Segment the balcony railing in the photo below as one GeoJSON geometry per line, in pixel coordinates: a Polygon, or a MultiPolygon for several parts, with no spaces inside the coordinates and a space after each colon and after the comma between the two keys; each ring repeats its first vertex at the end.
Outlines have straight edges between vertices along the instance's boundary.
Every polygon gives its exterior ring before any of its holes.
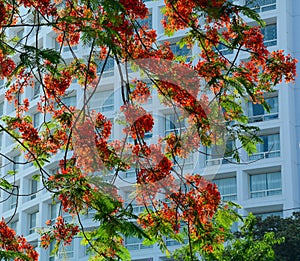
{"type": "Polygon", "coordinates": [[[166,239],[166,243],[165,241],[167,247],[168,246],[177,246],[181,244],[181,243],[175,240],[171,239],[166,239]]]}
{"type": "Polygon", "coordinates": [[[235,193],[231,193],[233,194],[225,194],[221,195],[221,199],[224,201],[233,201],[237,200],[237,194],[235,193]]]}
{"type": "Polygon", "coordinates": [[[280,150],[275,150],[275,151],[259,152],[252,155],[249,155],[249,160],[255,160],[271,158],[280,157],[280,150]]]}
{"type": "MultiPolygon", "coordinates": [[[[144,211],[146,208],[144,205],[138,205],[134,203],[131,203],[132,209],[132,213],[137,214],[138,214],[144,211]]],[[[147,206],[147,210],[148,209],[153,210],[153,207],[151,206],[147,206]]],[[[128,203],[124,203],[124,206],[126,207],[130,204],[128,203]]]]}
{"type": "Polygon", "coordinates": [[[276,188],[272,189],[269,189],[253,191],[250,191],[250,196],[251,198],[264,197],[276,195],[281,195],[282,193],[282,189],[280,188],[276,188]]]}
{"type": "Polygon", "coordinates": [[[141,243],[131,243],[129,244],[125,243],[125,247],[129,250],[141,250],[146,249],[153,248],[153,246],[146,246],[141,243]]]}
{"type": "Polygon", "coordinates": [[[253,9],[254,11],[259,12],[264,12],[276,9],[276,0],[258,0],[251,3],[249,0],[247,2],[249,3],[248,6],[249,7],[253,9]]]}
{"type": "Polygon", "coordinates": [[[266,121],[272,120],[274,119],[278,119],[278,111],[277,113],[273,113],[261,115],[258,115],[249,117],[248,122],[251,123],[266,121]]]}
{"type": "Polygon", "coordinates": [[[177,128],[169,129],[165,130],[165,134],[166,136],[171,133],[174,133],[175,135],[179,135],[184,132],[186,131],[186,127],[180,127],[182,128],[177,128]]]}
{"type": "Polygon", "coordinates": [[[235,161],[237,160],[232,157],[225,157],[227,158],[223,158],[207,159],[206,162],[206,166],[213,166],[217,165],[228,164],[232,162],[237,162],[235,161]]]}

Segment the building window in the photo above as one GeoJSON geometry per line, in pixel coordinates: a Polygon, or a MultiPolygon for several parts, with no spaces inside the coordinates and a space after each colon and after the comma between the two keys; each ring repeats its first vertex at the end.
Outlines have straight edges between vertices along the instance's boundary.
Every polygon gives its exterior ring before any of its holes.
{"type": "Polygon", "coordinates": [[[63,260],[70,258],[72,258],[74,255],[74,239],[70,245],[65,245],[65,247],[62,243],[60,246],[59,252],[58,253],[58,257],[63,260]]]}
{"type": "Polygon", "coordinates": [[[264,43],[266,47],[277,45],[277,27],[276,23],[272,24],[269,24],[265,26],[265,27],[261,29],[262,33],[264,36],[264,43]]]}
{"type": "Polygon", "coordinates": [[[59,209],[59,205],[57,204],[51,204],[50,203],[49,208],[50,215],[49,215],[51,222],[52,226],[55,222],[57,217],[58,217],[59,209]]]}
{"type": "Polygon", "coordinates": [[[54,247],[54,243],[56,242],[52,241],[50,244],[49,249],[49,261],[55,261],[55,255],[53,253],[54,247]]]}
{"type": "Polygon", "coordinates": [[[32,97],[33,99],[38,98],[38,97],[40,93],[41,86],[40,82],[36,81],[34,82],[33,93],[33,97],[32,97]]]}
{"type": "Polygon", "coordinates": [[[143,243],[142,245],[143,239],[141,239],[133,237],[125,237],[124,243],[125,241],[125,247],[129,250],[139,250],[153,248],[153,246],[144,246],[143,243]]]}
{"type": "Polygon", "coordinates": [[[226,55],[233,54],[233,49],[228,48],[227,46],[221,43],[219,43],[219,45],[217,47],[217,51],[221,53],[222,55],[226,55]]]}
{"type": "Polygon", "coordinates": [[[263,12],[272,10],[276,9],[276,0],[246,0],[246,5],[250,8],[251,8],[257,12],[263,12]]]}
{"type": "Polygon", "coordinates": [[[181,166],[179,167],[186,166],[184,167],[192,166],[194,163],[194,157],[192,153],[190,153],[186,158],[175,156],[174,162],[175,166],[174,166],[175,168],[181,166]]]}
{"type": "Polygon", "coordinates": [[[11,228],[15,231],[17,231],[18,220],[16,220],[10,223],[10,228],[11,228]]]}
{"type": "Polygon", "coordinates": [[[0,103],[0,116],[2,116],[4,111],[4,103],[2,103],[4,102],[0,103]]]}
{"type": "Polygon", "coordinates": [[[281,173],[282,172],[272,172],[274,173],[269,173],[250,175],[250,197],[253,198],[263,197],[276,195],[280,195],[282,194],[281,173]]]}
{"type": "Polygon", "coordinates": [[[97,212],[94,208],[89,207],[86,214],[85,213],[85,218],[90,219],[94,219],[95,215],[97,212]]]}
{"type": "Polygon", "coordinates": [[[4,79],[0,79],[0,89],[4,88],[5,84],[5,83],[4,79]]]}
{"type": "Polygon", "coordinates": [[[143,19],[138,19],[137,21],[139,24],[139,26],[144,27],[146,27],[148,29],[152,29],[152,13],[150,13],[146,16],[148,17],[146,18],[142,20],[143,19]]]}
{"type": "Polygon", "coordinates": [[[19,30],[16,34],[19,39],[17,40],[22,40],[24,33],[24,29],[20,29],[22,30],[19,30]]]}
{"type": "Polygon", "coordinates": [[[189,62],[191,59],[192,54],[192,50],[187,48],[187,46],[185,45],[181,48],[180,46],[175,43],[171,44],[170,43],[170,48],[173,53],[177,58],[180,61],[184,61],[189,62]]]}
{"type": "Polygon", "coordinates": [[[17,188],[15,188],[10,192],[11,196],[10,194],[10,201],[9,199],[10,204],[9,205],[9,209],[15,209],[17,205],[18,195],[17,197],[18,192],[17,188]]]}
{"type": "Polygon", "coordinates": [[[237,188],[236,177],[231,177],[229,178],[225,178],[213,180],[213,181],[218,187],[218,189],[221,195],[222,200],[227,201],[232,201],[237,200],[237,188]]]}
{"type": "Polygon", "coordinates": [[[61,48],[61,44],[60,43],[55,40],[57,39],[54,39],[54,49],[58,52],[59,52],[61,48]]]}
{"type": "Polygon", "coordinates": [[[13,157],[13,170],[19,170],[21,165],[21,156],[19,155],[17,155],[13,157]]]}
{"type": "MultiPolygon", "coordinates": [[[[137,215],[144,211],[146,208],[143,204],[137,204],[135,197],[132,196],[132,192],[130,191],[127,192],[126,191],[124,197],[125,201],[124,206],[127,207],[129,205],[131,205],[132,209],[132,212],[137,215]]],[[[147,208],[151,209],[152,209],[152,206],[147,206],[147,208]]]]}
{"type": "Polygon", "coordinates": [[[76,96],[69,96],[67,97],[63,97],[61,100],[61,101],[63,105],[68,107],[72,106],[76,106],[76,96]]]}
{"type": "Polygon", "coordinates": [[[101,60],[98,64],[97,68],[97,72],[99,75],[102,71],[103,69],[103,73],[102,76],[105,77],[110,77],[114,75],[114,59],[112,57],[108,57],[107,61],[105,65],[105,66],[104,70],[103,68],[105,61],[106,60],[101,60]]]}
{"type": "Polygon", "coordinates": [[[278,103],[278,96],[274,97],[265,98],[265,100],[269,107],[270,111],[271,112],[267,112],[263,105],[259,104],[255,104],[249,101],[248,104],[248,111],[249,123],[264,121],[266,121],[279,118],[278,117],[278,110],[279,112],[278,103]]]}
{"type": "Polygon", "coordinates": [[[63,52],[69,52],[70,50],[75,51],[78,49],[78,46],[76,45],[73,46],[65,45],[63,47],[63,52]]]}
{"type": "Polygon", "coordinates": [[[6,100],[6,113],[8,114],[13,112],[15,108],[14,103],[10,102],[6,100]]]}
{"type": "Polygon", "coordinates": [[[275,212],[260,213],[254,215],[258,217],[259,217],[263,220],[267,218],[267,217],[274,216],[281,217],[282,219],[283,215],[283,212],[281,211],[273,211],[275,212]]]}
{"type": "Polygon", "coordinates": [[[90,109],[95,110],[99,112],[110,112],[114,111],[114,94],[113,90],[107,90],[109,91],[98,92],[100,93],[95,93],[90,102],[90,109]]]}
{"type": "Polygon", "coordinates": [[[135,168],[131,168],[125,172],[125,178],[132,178],[132,177],[136,178],[136,169],[135,168]]]}
{"type": "Polygon", "coordinates": [[[270,135],[266,135],[260,136],[263,142],[256,145],[257,152],[251,155],[249,155],[249,160],[257,160],[261,159],[268,158],[280,157],[280,138],[279,134],[272,134],[270,135]]]}
{"type": "Polygon", "coordinates": [[[179,135],[185,130],[186,126],[185,127],[185,122],[181,120],[179,115],[174,114],[170,114],[165,116],[165,135],[167,135],[171,133],[176,133],[174,134],[179,135]]]}
{"type": "Polygon", "coordinates": [[[206,161],[206,165],[209,166],[219,165],[223,164],[227,164],[234,161],[233,157],[232,157],[235,150],[236,150],[235,145],[235,141],[230,139],[226,141],[225,145],[212,145],[211,147],[207,147],[206,150],[206,157],[207,157],[206,161]]]}
{"type": "Polygon", "coordinates": [[[36,180],[32,179],[30,183],[30,195],[31,193],[30,198],[31,200],[37,197],[36,196],[38,186],[38,182],[36,180]]]}
{"type": "Polygon", "coordinates": [[[31,234],[35,233],[35,230],[37,226],[37,219],[38,211],[30,214],[29,215],[29,234],[31,234]]]}
{"type": "Polygon", "coordinates": [[[35,113],[33,116],[33,125],[35,128],[39,128],[41,126],[42,120],[42,114],[40,113],[35,113]]]}

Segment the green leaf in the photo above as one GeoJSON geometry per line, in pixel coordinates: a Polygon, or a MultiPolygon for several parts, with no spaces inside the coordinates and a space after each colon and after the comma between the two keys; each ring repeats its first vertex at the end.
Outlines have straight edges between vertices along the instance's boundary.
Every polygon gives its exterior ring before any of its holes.
{"type": "Polygon", "coordinates": [[[238,6],[238,9],[240,9],[241,13],[251,19],[252,19],[257,22],[260,26],[264,27],[266,23],[263,19],[261,19],[259,14],[257,12],[246,6],[238,6]]]}
{"type": "Polygon", "coordinates": [[[40,174],[35,174],[37,175],[33,175],[32,178],[34,180],[39,181],[40,179],[40,174]]]}
{"type": "Polygon", "coordinates": [[[8,170],[7,173],[9,175],[13,175],[17,174],[17,171],[12,170],[8,170]]]}
{"type": "Polygon", "coordinates": [[[7,190],[11,190],[13,188],[12,184],[11,184],[6,180],[4,178],[0,178],[0,187],[1,187],[7,190]]]}
{"type": "Polygon", "coordinates": [[[254,136],[254,135],[250,137],[251,136],[243,135],[239,135],[238,137],[242,144],[242,146],[246,151],[250,155],[258,151],[257,150],[256,144],[259,142],[262,143],[262,140],[257,137],[254,136]]]}

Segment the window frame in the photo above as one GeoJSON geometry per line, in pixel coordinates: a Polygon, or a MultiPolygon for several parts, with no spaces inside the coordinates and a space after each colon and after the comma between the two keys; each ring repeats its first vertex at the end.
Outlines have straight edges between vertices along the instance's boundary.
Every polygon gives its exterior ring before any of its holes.
{"type": "Polygon", "coordinates": [[[264,108],[262,104],[255,104],[251,101],[248,101],[247,111],[248,117],[248,122],[251,123],[267,121],[275,119],[278,119],[279,115],[279,102],[278,95],[275,96],[265,97],[265,100],[268,105],[270,109],[270,112],[267,112],[265,108],[264,108]],[[255,112],[255,107],[263,113],[261,114],[255,112]]]}
{"type": "Polygon", "coordinates": [[[237,199],[237,181],[236,176],[231,176],[233,177],[219,177],[213,180],[213,183],[217,185],[219,191],[221,196],[221,199],[225,201],[236,201],[237,199]],[[229,186],[229,190],[233,188],[234,192],[232,193],[222,193],[221,190],[225,190],[223,191],[227,190],[220,185],[222,184],[217,184],[218,182],[225,181],[225,180],[228,181],[232,180],[233,178],[234,184],[236,186],[230,187],[229,186]]]}
{"type": "Polygon", "coordinates": [[[272,0],[270,1],[275,1],[268,4],[262,4],[262,5],[258,2],[264,1],[266,0],[255,0],[257,1],[251,0],[246,0],[245,3],[247,6],[253,10],[258,13],[263,12],[272,11],[270,10],[275,10],[277,7],[277,0],[272,0]]]}
{"type": "Polygon", "coordinates": [[[34,230],[37,228],[38,222],[38,215],[39,211],[38,210],[36,211],[28,214],[29,221],[28,234],[29,235],[33,234],[37,231],[34,230]],[[34,219],[34,223],[33,221],[34,219]]]}
{"type": "Polygon", "coordinates": [[[258,143],[256,146],[257,152],[253,153],[253,154],[248,156],[250,161],[262,159],[274,158],[282,156],[281,155],[281,148],[280,137],[280,133],[270,133],[268,134],[263,134],[259,135],[259,139],[260,138],[265,142],[261,143],[258,143]],[[278,137],[273,144],[269,140],[271,137],[275,137],[276,136],[278,137]],[[268,137],[268,141],[264,141],[265,138],[268,137]],[[270,142],[272,144],[270,148],[269,147],[270,142]],[[276,148],[278,145],[279,147],[280,148],[276,148]],[[274,146],[274,144],[275,145],[275,149],[274,146]]]}
{"type": "Polygon", "coordinates": [[[251,199],[254,198],[261,198],[271,196],[282,195],[282,176],[281,171],[272,171],[274,172],[269,172],[254,174],[249,174],[249,196],[251,199]],[[252,179],[254,177],[259,177],[260,175],[262,179],[266,183],[254,183],[252,179]],[[274,182],[275,179],[275,184],[277,183],[276,182],[280,181],[280,186],[276,188],[272,188],[272,182],[274,182]],[[255,186],[261,185],[265,185],[265,187],[261,189],[254,189],[253,186],[257,185],[255,186]],[[272,181],[271,177],[275,175],[279,175],[279,179],[276,180],[276,178],[272,181]],[[257,194],[256,195],[256,196],[253,195],[257,194]]]}

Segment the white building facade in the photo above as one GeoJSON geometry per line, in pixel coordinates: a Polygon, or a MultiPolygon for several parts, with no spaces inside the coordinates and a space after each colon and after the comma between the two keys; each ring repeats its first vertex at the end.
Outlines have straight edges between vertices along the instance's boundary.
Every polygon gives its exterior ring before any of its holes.
{"type": "MultiPolygon", "coordinates": [[[[245,108],[248,114],[250,123],[261,128],[259,135],[265,143],[258,145],[258,153],[249,156],[241,150],[241,164],[236,164],[230,159],[230,155],[226,155],[226,159],[215,156],[195,155],[186,160],[185,165],[186,169],[213,178],[219,189],[224,200],[232,200],[244,207],[239,213],[245,217],[249,212],[264,216],[272,214],[285,217],[296,211],[300,211],[300,198],[299,185],[300,163],[300,107],[298,100],[300,95],[299,83],[298,78],[295,84],[279,84],[276,88],[276,92],[269,94],[266,99],[270,106],[270,112],[266,112],[261,105],[245,104],[245,108]]],[[[37,247],[40,253],[40,261],[64,260],[83,261],[88,259],[88,254],[85,247],[80,244],[80,238],[75,239],[71,246],[66,247],[60,251],[58,256],[52,256],[49,249],[45,251],[39,247],[39,236],[34,228],[45,227],[46,220],[53,219],[58,215],[59,205],[53,205],[49,194],[42,189],[42,185],[31,178],[39,172],[33,165],[17,164],[13,166],[2,157],[1,177],[8,176],[7,171],[13,169],[18,171],[19,175],[8,177],[14,184],[18,185],[20,190],[17,194],[26,195],[19,198],[2,193],[2,200],[6,200],[0,205],[0,213],[7,221],[13,216],[10,226],[16,229],[18,234],[22,234],[37,247]]],[[[264,28],[265,42],[270,50],[283,49],[297,59],[300,59],[300,31],[298,27],[300,23],[300,0],[258,0],[261,6],[257,10],[268,25],[264,28]]],[[[120,79],[114,61],[110,59],[103,75],[101,86],[90,102],[90,108],[103,112],[109,119],[114,119],[122,101],[119,93],[120,79]]],[[[159,101],[153,91],[151,100],[145,105],[155,117],[156,122],[154,131],[145,138],[154,140],[159,136],[163,135],[178,128],[172,119],[172,114],[160,105],[159,101]]],[[[132,255],[132,260],[139,261],[160,261],[167,260],[157,246],[147,247],[143,246],[140,240],[132,239],[125,239],[125,243],[132,255]]],[[[162,18],[161,9],[164,5],[162,0],[146,2],[151,13],[148,22],[149,26],[157,29],[159,41],[169,40],[173,44],[183,35],[180,31],[171,38],[165,36],[160,22],[162,18]]],[[[35,89],[27,89],[24,95],[30,99],[32,104],[29,112],[33,118],[35,125],[39,126],[43,120],[41,114],[37,113],[36,108],[40,90],[37,86],[35,89]]],[[[11,140],[7,134],[0,133],[1,152],[17,162],[22,162],[22,158],[14,148],[11,140]]],[[[80,107],[82,103],[82,91],[76,81],[68,95],[64,100],[66,104],[80,107]]],[[[128,199],[132,187],[129,182],[135,182],[135,174],[132,170],[119,175],[129,184],[123,182],[119,192],[128,199]]],[[[56,48],[54,32],[40,31],[40,48],[56,48]]],[[[13,106],[5,101],[3,83],[0,81],[0,114],[8,115],[13,112],[13,106]]],[[[46,166],[47,170],[54,173],[57,169],[57,163],[60,158],[61,154],[54,157],[53,161],[46,166]]],[[[121,125],[114,124],[112,138],[117,139],[122,137],[121,125]]],[[[82,217],[85,227],[97,226],[92,222],[91,215],[82,217]]],[[[192,51],[178,48],[174,46],[173,50],[189,55],[197,52],[196,47],[192,51]]],[[[63,57],[67,60],[73,57],[67,48],[63,48],[63,57]]],[[[172,250],[177,246],[174,241],[166,239],[166,244],[172,250]]],[[[136,214],[144,209],[140,206],[133,206],[136,214]]],[[[129,75],[132,79],[139,76],[134,72],[129,75]]],[[[26,33],[26,28],[19,31],[20,35],[26,33]]],[[[239,4],[243,4],[245,0],[240,0],[239,4]]],[[[235,54],[229,52],[228,57],[235,54]]]]}

